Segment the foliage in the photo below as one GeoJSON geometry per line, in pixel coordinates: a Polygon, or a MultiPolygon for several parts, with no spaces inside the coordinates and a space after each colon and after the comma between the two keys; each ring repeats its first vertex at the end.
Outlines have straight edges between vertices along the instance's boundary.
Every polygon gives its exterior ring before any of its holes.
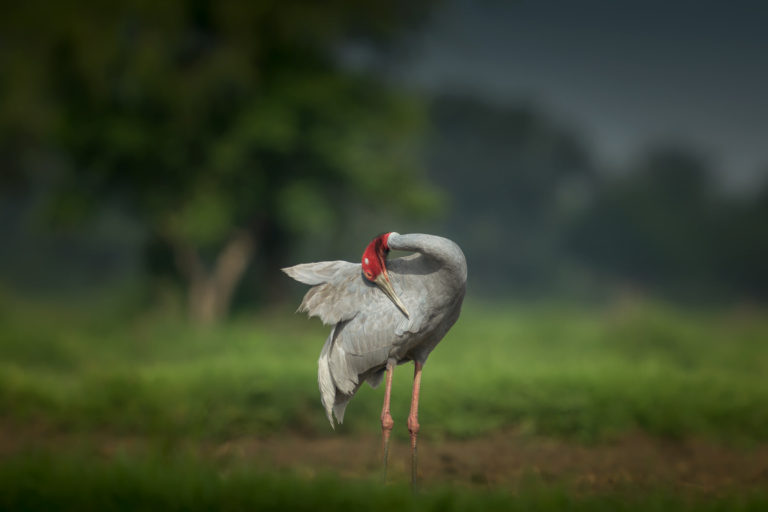
{"type": "Polygon", "coordinates": [[[0,104],[0,133],[12,140],[27,140],[27,145],[12,144],[0,150],[8,160],[26,149],[32,156],[26,163],[32,174],[47,175],[50,215],[58,224],[74,222],[115,203],[141,222],[152,237],[174,250],[174,265],[195,288],[227,245],[245,232],[255,239],[242,247],[255,246],[271,268],[293,237],[332,236],[344,227],[344,219],[362,207],[375,212],[392,208],[414,216],[435,209],[438,198],[422,178],[417,148],[421,122],[418,103],[371,76],[341,67],[337,54],[346,43],[379,46],[423,16],[427,5],[415,7],[406,2],[299,2],[169,1],[159,5],[127,0],[109,5],[85,0],[58,5],[36,2],[15,3],[3,12],[1,57],[3,100],[0,104]]]}
{"type": "Polygon", "coordinates": [[[499,105],[471,97],[448,95],[435,98],[430,107],[431,134],[427,143],[431,178],[451,195],[451,208],[439,229],[461,243],[468,257],[473,287],[485,293],[505,297],[566,295],[593,296],[621,289],[700,302],[736,297],[763,300],[768,296],[766,266],[758,262],[768,260],[767,181],[756,183],[753,191],[728,194],[713,177],[713,165],[695,149],[663,142],[639,154],[626,166],[598,164],[584,137],[577,130],[523,99],[508,105],[499,105]]]}
{"type": "MultiPolygon", "coordinates": [[[[334,433],[327,424],[316,393],[316,357],[327,328],[281,312],[240,319],[201,332],[162,317],[141,317],[128,324],[116,322],[115,308],[102,302],[90,305],[54,303],[50,308],[0,297],[0,407],[7,452],[0,463],[0,510],[234,509],[299,510],[367,508],[373,510],[763,510],[767,504],[764,493],[738,490],[689,496],[673,488],[612,487],[587,493],[541,475],[519,488],[428,487],[413,495],[404,485],[381,485],[369,480],[323,475],[302,467],[276,474],[244,457],[208,455],[189,446],[224,445],[229,440],[296,431],[305,436],[344,436],[354,432],[377,432],[381,391],[364,387],[347,412],[347,422],[334,433]],[[22,452],[12,448],[14,431],[28,440],[22,452]]],[[[768,416],[763,405],[768,397],[763,371],[768,360],[766,317],[761,310],[685,311],[658,304],[622,304],[602,310],[553,304],[534,306],[469,303],[460,321],[432,355],[425,369],[420,420],[424,436],[478,436],[500,428],[515,427],[525,432],[589,442],[638,428],[661,437],[709,436],[737,444],[768,440],[768,416]]],[[[404,438],[411,371],[401,366],[396,370],[393,403],[397,434],[404,438]]]]}
{"type": "MultiPolygon", "coordinates": [[[[602,310],[553,306],[483,306],[469,303],[459,322],[430,358],[425,370],[420,421],[424,436],[476,436],[501,428],[515,427],[525,432],[591,441],[638,429],[663,437],[709,436],[734,442],[768,440],[768,387],[762,374],[768,359],[765,341],[768,325],[759,311],[687,312],[649,304],[602,310]]],[[[99,314],[101,321],[82,320],[64,307],[48,311],[7,308],[0,346],[0,414],[8,424],[32,424],[67,432],[110,432],[166,439],[190,437],[214,439],[287,430],[334,436],[320,407],[316,385],[316,359],[327,329],[298,317],[267,316],[245,319],[207,331],[196,331],[173,322],[145,319],[117,330],[107,314],[99,314]]],[[[382,391],[364,386],[351,404],[340,432],[370,432],[376,429],[382,391]]],[[[392,405],[395,419],[407,417],[411,379],[409,368],[399,367],[395,373],[392,405]]],[[[404,427],[394,434],[408,436],[404,427]]]]}
{"type": "Polygon", "coordinates": [[[7,510],[125,510],[148,509],[179,510],[335,510],[408,511],[521,510],[625,511],[674,510],[687,511],[764,510],[768,503],[768,496],[761,492],[740,493],[732,492],[705,499],[690,499],[671,489],[661,489],[648,493],[615,490],[585,495],[571,492],[565,487],[537,485],[515,493],[505,490],[483,491],[458,487],[425,489],[415,494],[402,485],[387,486],[364,480],[344,480],[328,475],[311,478],[297,474],[263,474],[244,467],[218,468],[202,460],[180,456],[163,457],[123,457],[108,463],[100,459],[69,454],[52,458],[40,455],[6,460],[0,465],[0,508],[7,510]]]}
{"type": "Polygon", "coordinates": [[[757,260],[768,258],[764,241],[767,234],[765,222],[765,192],[741,198],[729,198],[721,193],[713,179],[706,161],[692,153],[676,147],[660,147],[650,152],[628,175],[605,179],[593,203],[574,224],[569,243],[578,258],[592,266],[597,275],[625,282],[635,286],[664,291],[688,299],[699,296],[729,295],[736,291],[743,295],[765,299],[768,286],[763,266],[756,264],[757,260]]]}
{"type": "Polygon", "coordinates": [[[598,178],[596,167],[590,160],[590,155],[578,133],[549,116],[535,105],[525,102],[501,106],[462,96],[449,95],[435,98],[430,107],[431,128],[428,149],[430,174],[434,181],[451,194],[452,206],[440,228],[464,247],[471,270],[472,284],[477,288],[503,297],[562,284],[566,280],[562,247],[563,233],[568,230],[571,218],[583,209],[598,178]]]}

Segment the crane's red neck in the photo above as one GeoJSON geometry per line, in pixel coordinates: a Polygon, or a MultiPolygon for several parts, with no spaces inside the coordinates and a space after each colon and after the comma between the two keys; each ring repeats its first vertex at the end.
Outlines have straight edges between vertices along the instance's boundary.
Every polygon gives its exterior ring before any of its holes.
{"type": "Polygon", "coordinates": [[[381,273],[388,281],[388,276],[386,270],[386,257],[389,251],[388,240],[391,233],[385,233],[374,238],[366,248],[362,256],[362,270],[364,275],[369,281],[374,282],[381,273]]]}

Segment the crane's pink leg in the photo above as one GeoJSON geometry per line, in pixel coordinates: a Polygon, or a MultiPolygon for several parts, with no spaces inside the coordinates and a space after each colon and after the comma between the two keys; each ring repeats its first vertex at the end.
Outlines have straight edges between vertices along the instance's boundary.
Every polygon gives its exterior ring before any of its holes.
{"type": "Polygon", "coordinates": [[[387,361],[386,370],[385,393],[381,417],[383,453],[384,471],[384,479],[386,480],[388,460],[389,442],[390,435],[394,425],[393,419],[390,413],[390,406],[391,390],[393,371],[395,364],[395,360],[391,359],[387,361]]]}
{"type": "Polygon", "coordinates": [[[417,437],[420,427],[418,421],[418,406],[420,387],[421,376],[423,364],[415,361],[414,364],[414,377],[413,388],[410,412],[408,418],[408,427],[410,434],[411,443],[412,467],[411,484],[415,487],[417,475],[417,437]]]}

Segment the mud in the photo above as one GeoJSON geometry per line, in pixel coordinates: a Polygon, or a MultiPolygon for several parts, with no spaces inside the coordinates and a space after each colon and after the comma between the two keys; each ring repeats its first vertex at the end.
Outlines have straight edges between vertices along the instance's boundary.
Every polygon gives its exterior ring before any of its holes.
{"type": "MultiPolygon", "coordinates": [[[[473,440],[419,440],[418,463],[420,480],[426,484],[501,487],[514,489],[532,485],[564,485],[586,491],[599,491],[631,487],[637,489],[673,488],[695,493],[715,493],[722,491],[768,488],[768,444],[745,447],[735,447],[705,439],[664,440],[637,433],[623,436],[612,441],[589,445],[548,438],[533,438],[512,432],[504,432],[473,440]]],[[[350,477],[374,476],[382,472],[380,439],[376,436],[349,437],[341,436],[332,438],[310,439],[288,436],[254,440],[235,440],[214,447],[210,452],[214,458],[249,460],[259,465],[298,471],[309,476],[323,472],[331,472],[350,477]]],[[[407,440],[395,439],[391,442],[388,481],[407,481],[410,474],[410,448],[407,440]]]]}
{"type": "MultiPolygon", "coordinates": [[[[665,440],[638,433],[628,434],[613,440],[589,445],[557,439],[526,436],[513,431],[496,433],[482,438],[466,440],[444,440],[420,439],[418,447],[419,481],[424,485],[454,485],[508,489],[514,491],[522,487],[556,485],[586,492],[598,492],[616,490],[674,489],[693,494],[713,494],[754,489],[768,489],[768,444],[733,446],[706,439],[665,440]]],[[[375,435],[363,436],[335,435],[331,437],[311,438],[295,434],[262,438],[241,438],[217,443],[185,441],[173,444],[172,451],[181,451],[203,457],[222,467],[246,464],[260,470],[286,470],[309,477],[328,472],[351,478],[378,478],[382,473],[380,438],[375,435]]],[[[157,450],[156,444],[137,438],[96,435],[74,438],[70,435],[4,431],[0,448],[0,458],[28,449],[56,450],[64,446],[84,446],[106,457],[121,453],[157,450]]],[[[410,454],[408,440],[393,438],[390,450],[388,482],[407,482],[410,474],[410,454]]]]}

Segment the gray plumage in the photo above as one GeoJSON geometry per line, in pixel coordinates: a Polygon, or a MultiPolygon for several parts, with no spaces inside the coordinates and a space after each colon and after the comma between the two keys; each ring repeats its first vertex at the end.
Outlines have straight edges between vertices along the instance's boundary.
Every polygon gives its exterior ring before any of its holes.
{"type": "Polygon", "coordinates": [[[448,239],[432,235],[391,233],[388,239],[389,249],[415,252],[405,257],[389,259],[386,266],[392,286],[409,311],[408,317],[375,285],[362,276],[360,263],[333,261],[302,264],[283,269],[286,274],[300,282],[314,286],[305,296],[298,310],[320,318],[324,324],[333,326],[322,349],[318,363],[318,381],[323,405],[332,427],[333,415],[340,424],[343,420],[346,405],[365,380],[375,387],[380,383],[388,360],[393,358],[398,365],[412,360],[422,363],[458,318],[465,292],[467,271],[465,258],[459,246],[448,239]]]}

